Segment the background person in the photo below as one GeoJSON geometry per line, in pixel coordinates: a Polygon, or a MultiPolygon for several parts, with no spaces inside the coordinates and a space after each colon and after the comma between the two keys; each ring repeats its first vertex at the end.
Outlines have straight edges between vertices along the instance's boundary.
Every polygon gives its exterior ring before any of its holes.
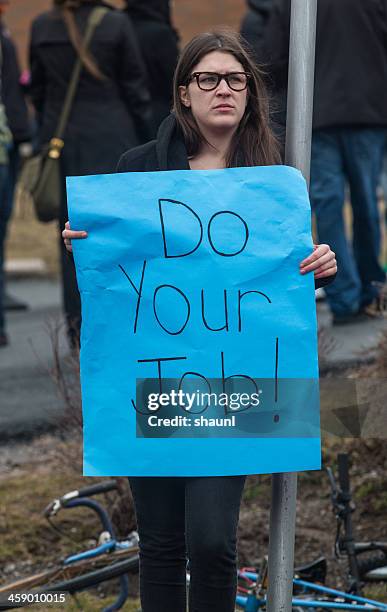
{"type": "MultiPolygon", "coordinates": [[[[262,74],[236,34],[223,31],[196,36],[183,51],[176,70],[174,82],[174,111],[161,125],[157,139],[124,154],[118,165],[119,172],[189,169],[212,169],[241,166],[272,165],[280,162],[278,146],[269,126],[269,111],[262,74]]],[[[140,537],[140,583],[142,612],[181,612],[186,609],[186,559],[188,554],[190,570],[189,608],[191,612],[234,612],[237,576],[236,534],[241,497],[246,476],[210,477],[130,477],[140,537]]],[[[327,245],[319,245],[300,265],[300,274],[313,273],[318,284],[330,282],[336,271],[335,256],[327,245]]],[[[71,238],[86,238],[86,232],[70,230],[68,223],[63,235],[66,246],[71,251],[71,238]]]]}
{"type": "Polygon", "coordinates": [[[178,45],[178,36],[171,23],[170,6],[169,0],[127,0],[126,11],[132,21],[142,56],[147,70],[148,80],[152,103],[152,108],[155,125],[155,134],[162,121],[169,113],[172,105],[173,85],[173,76],[177,64],[179,52],[178,45]]]}
{"type": "Polygon", "coordinates": [[[264,52],[263,45],[265,30],[272,6],[273,0],[247,0],[247,5],[248,9],[242,21],[241,25],[240,32],[243,37],[250,45],[254,51],[257,62],[262,62],[263,52],[264,52]]]}
{"type": "MultiPolygon", "coordinates": [[[[376,0],[318,0],[316,62],[310,197],[316,216],[319,240],[330,244],[336,253],[339,269],[336,282],[325,289],[335,325],[363,320],[378,310],[382,299],[385,274],[379,260],[381,248],[381,230],[378,207],[377,192],[386,140],[387,128],[387,3],[376,0]],[[346,180],[349,184],[353,217],[351,243],[346,236],[343,213],[346,180]]],[[[265,36],[265,46],[271,58],[271,71],[279,97],[286,89],[290,23],[290,0],[274,0],[265,36]]]]}
{"type": "MultiPolygon", "coordinates": [[[[10,33],[4,21],[3,17],[10,3],[9,0],[0,0],[0,39],[2,58],[1,68],[2,96],[7,122],[12,134],[12,141],[8,148],[8,165],[6,189],[2,196],[3,200],[1,208],[1,222],[2,226],[0,240],[1,261],[4,261],[4,252],[7,230],[13,207],[15,187],[22,160],[29,156],[32,152],[31,137],[31,131],[26,102],[19,80],[20,72],[16,49],[10,33]]],[[[16,310],[25,309],[26,305],[7,294],[4,285],[3,308],[16,310]]],[[[4,275],[2,270],[3,279],[4,275]]]]}
{"type": "MultiPolygon", "coordinates": [[[[87,54],[83,54],[84,65],[64,137],[65,143],[62,156],[63,180],[62,207],[59,223],[61,229],[68,218],[65,193],[65,176],[82,175],[113,172],[120,155],[129,148],[147,140],[152,135],[152,119],[149,92],[146,85],[145,70],[130,20],[120,12],[112,9],[99,0],[55,0],[53,9],[38,16],[32,24],[30,51],[31,81],[30,94],[37,113],[40,144],[48,143],[55,131],[76,59],[81,50],[81,38],[91,11],[97,6],[105,6],[110,9],[96,29],[87,54]]],[[[70,339],[73,345],[78,343],[80,320],[80,301],[73,262],[67,257],[62,245],[61,252],[62,278],[64,305],[70,339]]]]}
{"type": "MultiPolygon", "coordinates": [[[[9,160],[8,151],[12,143],[12,136],[8,124],[3,104],[1,102],[1,94],[0,97],[0,348],[8,345],[8,337],[5,328],[4,303],[4,245],[6,229],[8,218],[8,202],[7,198],[8,180],[8,164],[9,160]]],[[[0,95],[1,93],[1,79],[0,81],[0,95]]],[[[0,63],[1,61],[1,52],[0,54],[0,63]]]]}

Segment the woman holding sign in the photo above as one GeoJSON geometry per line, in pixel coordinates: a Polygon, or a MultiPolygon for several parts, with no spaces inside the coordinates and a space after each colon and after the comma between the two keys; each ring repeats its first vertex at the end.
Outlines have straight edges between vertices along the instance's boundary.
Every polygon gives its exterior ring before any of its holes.
{"type": "MultiPolygon", "coordinates": [[[[183,169],[202,170],[244,166],[274,165],[281,163],[278,145],[269,125],[269,107],[261,72],[237,35],[227,31],[197,35],[183,51],[174,77],[174,111],[161,125],[157,139],[124,154],[118,164],[118,172],[143,171],[162,171],[183,169]]],[[[246,476],[210,477],[130,477],[130,483],[134,498],[140,536],[140,575],[142,612],[183,612],[186,608],[186,559],[189,558],[191,576],[190,595],[190,612],[233,612],[236,592],[236,535],[240,502],[246,476]]],[[[317,286],[323,286],[333,279],[337,269],[335,255],[327,245],[315,245],[313,253],[300,263],[300,274],[313,272],[317,286]]],[[[87,232],[71,230],[68,222],[62,234],[66,247],[71,252],[71,239],[87,238],[87,232]]]]}

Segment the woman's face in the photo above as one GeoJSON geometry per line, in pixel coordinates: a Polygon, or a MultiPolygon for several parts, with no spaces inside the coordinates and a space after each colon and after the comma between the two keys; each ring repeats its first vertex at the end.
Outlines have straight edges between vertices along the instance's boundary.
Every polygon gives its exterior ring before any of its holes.
{"type": "MultiPolygon", "coordinates": [[[[181,100],[184,106],[191,109],[193,115],[196,120],[202,132],[232,132],[236,130],[244,114],[247,102],[247,87],[241,91],[233,91],[223,78],[214,90],[206,91],[199,88],[195,78],[186,86],[181,86],[179,90],[181,100]]],[[[244,68],[232,54],[220,51],[213,51],[202,58],[200,62],[194,67],[191,73],[202,72],[213,72],[226,75],[230,73],[244,72],[244,68]]]]}

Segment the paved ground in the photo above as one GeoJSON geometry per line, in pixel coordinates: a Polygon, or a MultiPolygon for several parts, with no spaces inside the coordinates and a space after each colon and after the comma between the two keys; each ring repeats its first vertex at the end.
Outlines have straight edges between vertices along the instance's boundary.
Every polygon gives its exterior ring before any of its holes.
{"type": "MultiPolygon", "coordinates": [[[[55,385],[49,373],[53,362],[53,349],[52,330],[61,326],[59,286],[54,282],[42,279],[34,280],[16,280],[8,283],[8,293],[28,303],[30,307],[28,311],[8,313],[8,329],[11,343],[9,347],[0,350],[0,442],[21,435],[28,435],[52,427],[62,410],[62,404],[55,385]]],[[[387,327],[387,319],[336,328],[330,326],[330,317],[326,304],[318,305],[320,324],[323,328],[324,363],[330,367],[341,367],[369,360],[378,344],[381,331],[387,327]]],[[[59,335],[59,353],[63,358],[68,350],[62,328],[59,335]]]]}
{"type": "MultiPolygon", "coordinates": [[[[50,373],[53,361],[53,343],[51,330],[60,328],[61,324],[59,287],[56,283],[46,280],[25,280],[8,282],[8,290],[11,295],[28,303],[29,311],[10,312],[7,317],[10,346],[0,350],[0,441],[16,436],[41,431],[53,426],[62,407],[61,401],[50,373]]],[[[62,356],[67,352],[66,342],[62,330],[60,334],[59,349],[62,356]]]]}
{"type": "Polygon", "coordinates": [[[331,316],[326,302],[319,302],[318,307],[319,327],[322,332],[322,353],[320,356],[320,367],[324,369],[355,367],[359,364],[368,362],[373,359],[383,331],[387,330],[387,318],[381,319],[375,319],[360,323],[348,325],[331,327],[331,316]]]}

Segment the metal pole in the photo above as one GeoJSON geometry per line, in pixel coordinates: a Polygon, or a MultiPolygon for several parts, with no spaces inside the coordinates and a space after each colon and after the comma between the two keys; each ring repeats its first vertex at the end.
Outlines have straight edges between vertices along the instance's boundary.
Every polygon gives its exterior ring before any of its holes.
{"type": "MultiPolygon", "coordinates": [[[[314,70],[317,5],[317,0],[291,0],[291,14],[289,64],[285,163],[299,169],[309,185],[312,126],[314,70]]],[[[267,606],[267,612],[291,612],[292,588],[294,565],[294,551],[297,485],[297,473],[292,473],[272,475],[272,491],[269,548],[269,582],[267,606]]]]}
{"type": "Polygon", "coordinates": [[[285,163],[300,170],[308,184],[310,176],[310,164],[312,129],[314,74],[316,29],[317,7],[317,0],[292,0],[289,61],[286,143],[285,154],[285,163]]]}

